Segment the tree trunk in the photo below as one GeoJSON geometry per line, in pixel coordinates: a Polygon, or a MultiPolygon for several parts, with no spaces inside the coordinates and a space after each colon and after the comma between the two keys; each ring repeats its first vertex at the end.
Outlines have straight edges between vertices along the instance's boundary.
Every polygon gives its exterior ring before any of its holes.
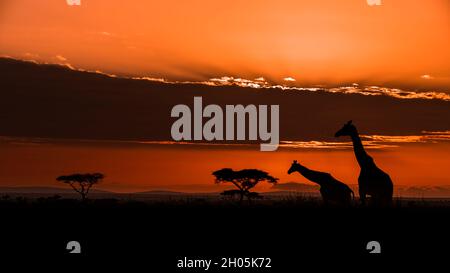
{"type": "Polygon", "coordinates": [[[240,196],[239,203],[241,204],[244,198],[244,192],[242,191],[240,192],[240,196]]]}

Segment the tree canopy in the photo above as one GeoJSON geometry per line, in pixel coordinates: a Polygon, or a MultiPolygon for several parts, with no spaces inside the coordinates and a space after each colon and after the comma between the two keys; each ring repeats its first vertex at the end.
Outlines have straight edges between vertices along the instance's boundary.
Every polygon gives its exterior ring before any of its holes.
{"type": "Polygon", "coordinates": [[[83,200],[85,200],[90,189],[93,185],[99,183],[104,177],[105,176],[101,173],[87,173],[83,174],[75,173],[77,174],[66,175],[60,176],[56,178],[56,180],[70,185],[74,190],[80,194],[83,200]]]}
{"type": "Polygon", "coordinates": [[[246,169],[235,171],[230,168],[223,168],[212,173],[215,178],[215,183],[225,183],[229,182],[233,184],[240,190],[241,194],[241,198],[248,193],[250,189],[254,187],[259,183],[264,181],[269,183],[276,184],[279,179],[270,175],[266,172],[261,170],[255,169],[246,169]]]}

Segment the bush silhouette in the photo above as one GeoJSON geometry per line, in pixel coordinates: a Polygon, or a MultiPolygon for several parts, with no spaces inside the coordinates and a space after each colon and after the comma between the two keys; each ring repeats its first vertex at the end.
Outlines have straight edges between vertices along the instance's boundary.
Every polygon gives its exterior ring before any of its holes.
{"type": "Polygon", "coordinates": [[[85,174],[79,174],[65,175],[57,177],[56,180],[70,185],[75,191],[81,195],[83,201],[86,199],[90,189],[93,185],[99,183],[102,178],[103,180],[104,176],[102,173],[87,173],[85,174]]]}
{"type": "Polygon", "coordinates": [[[263,182],[265,181],[269,183],[276,184],[278,179],[271,176],[266,172],[261,170],[255,169],[244,169],[239,171],[235,171],[230,168],[223,168],[212,173],[215,177],[215,183],[231,183],[235,185],[239,190],[228,191],[224,191],[223,195],[228,195],[228,193],[235,193],[239,195],[239,201],[241,202],[245,196],[249,199],[258,195],[254,193],[250,193],[250,189],[256,186],[259,182],[263,182]]]}

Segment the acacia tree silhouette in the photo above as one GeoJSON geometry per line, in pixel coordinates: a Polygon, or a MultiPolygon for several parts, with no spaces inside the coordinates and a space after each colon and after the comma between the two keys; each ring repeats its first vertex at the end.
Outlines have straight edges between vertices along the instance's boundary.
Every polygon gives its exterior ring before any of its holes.
{"type": "Polygon", "coordinates": [[[272,177],[266,172],[261,170],[255,169],[244,169],[239,171],[235,171],[230,168],[223,168],[212,173],[215,177],[215,183],[226,183],[228,182],[234,184],[238,188],[238,192],[240,196],[239,202],[243,202],[242,201],[245,195],[250,201],[250,189],[254,187],[260,182],[265,181],[269,183],[276,184],[279,178],[272,177]]]}
{"type": "Polygon", "coordinates": [[[81,195],[83,201],[86,199],[90,189],[93,185],[99,183],[102,178],[103,180],[104,176],[102,173],[87,173],[85,174],[77,174],[65,175],[57,177],[56,180],[70,185],[73,189],[81,195]]]}

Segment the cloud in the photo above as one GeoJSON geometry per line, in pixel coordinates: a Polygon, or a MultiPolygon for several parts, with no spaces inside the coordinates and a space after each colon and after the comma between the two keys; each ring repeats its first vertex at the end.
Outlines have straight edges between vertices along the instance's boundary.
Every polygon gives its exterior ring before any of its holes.
{"type": "Polygon", "coordinates": [[[112,38],[123,40],[124,37],[122,37],[119,35],[118,34],[106,31],[101,31],[96,33],[99,34],[99,35],[107,37],[112,38]]]}
{"type": "Polygon", "coordinates": [[[450,131],[422,131],[422,132],[425,136],[427,140],[432,141],[450,141],[450,131]]]}
{"type": "Polygon", "coordinates": [[[285,81],[294,82],[297,80],[291,77],[286,77],[283,79],[285,81]]]}
{"type": "MultiPolygon", "coordinates": [[[[411,143],[434,143],[446,141],[450,141],[450,131],[422,131],[422,135],[408,135],[404,136],[386,135],[361,135],[364,146],[368,149],[381,149],[398,147],[402,144],[411,143]]],[[[352,142],[341,142],[319,141],[281,141],[279,147],[292,148],[323,149],[351,149],[353,146],[352,142]]]]}
{"type": "MultiPolygon", "coordinates": [[[[247,148],[260,144],[242,143],[201,142],[179,141],[165,140],[167,141],[153,140],[144,141],[138,140],[111,140],[73,139],[67,140],[54,138],[20,137],[0,136],[0,143],[6,143],[20,145],[37,145],[61,143],[68,141],[75,143],[95,143],[99,142],[104,143],[128,144],[143,145],[174,145],[218,148],[219,147],[227,147],[231,146],[236,147],[247,148]]],[[[375,150],[390,148],[396,148],[406,144],[415,143],[440,143],[450,141],[450,131],[423,131],[421,135],[409,135],[405,136],[385,135],[361,135],[362,141],[366,149],[375,150]]],[[[314,140],[312,141],[281,141],[278,147],[289,149],[308,149],[331,150],[343,150],[352,149],[353,145],[351,141],[338,142],[336,141],[322,141],[314,140]]]]}
{"type": "MultiPolygon", "coordinates": [[[[396,88],[373,86],[361,86],[355,82],[350,86],[345,86],[329,88],[323,87],[302,87],[279,85],[274,85],[268,82],[262,77],[251,80],[226,76],[218,78],[213,78],[208,81],[201,82],[197,82],[203,84],[217,86],[224,85],[234,85],[243,87],[258,88],[272,88],[284,90],[299,91],[306,91],[315,92],[320,91],[332,93],[353,94],[357,94],[369,96],[379,96],[383,95],[401,99],[436,99],[450,101],[450,94],[432,91],[423,92],[409,91],[396,88]]],[[[289,77],[284,79],[286,81],[295,81],[295,79],[289,77]]],[[[178,83],[187,83],[185,82],[175,82],[178,83]]],[[[196,83],[194,82],[188,82],[191,83],[196,83]]]]}
{"type": "Polygon", "coordinates": [[[382,5],[382,1],[380,0],[366,0],[367,4],[370,6],[380,6],[382,5]]]}
{"type": "MultiPolygon", "coordinates": [[[[39,54],[36,54],[27,52],[23,54],[24,58],[22,59],[28,62],[35,63],[35,64],[39,64],[41,63],[39,59],[41,58],[39,54]]],[[[15,58],[10,56],[4,55],[0,56],[3,58],[8,58],[13,59],[15,58]]]]}
{"type": "MultiPolygon", "coordinates": [[[[252,88],[266,88],[279,89],[285,91],[296,91],[323,92],[349,94],[358,94],[368,96],[387,96],[402,99],[424,99],[428,100],[435,99],[447,101],[450,101],[450,94],[434,91],[410,91],[397,88],[374,86],[366,86],[354,83],[348,86],[330,87],[323,86],[317,87],[304,87],[275,84],[269,82],[263,77],[259,77],[252,80],[230,76],[225,76],[213,78],[205,81],[171,81],[159,78],[145,76],[143,77],[130,77],[133,79],[137,79],[161,82],[164,82],[168,84],[202,84],[212,86],[236,86],[252,88]]],[[[289,82],[294,82],[297,80],[291,77],[287,77],[282,80],[289,82]]],[[[429,79],[433,79],[435,78],[427,74],[420,77],[425,77],[429,79]]],[[[87,71],[80,69],[76,69],[82,71],[87,71]]]]}
{"type": "Polygon", "coordinates": [[[216,78],[212,78],[208,81],[202,83],[210,85],[235,85],[243,87],[257,88],[261,88],[268,87],[271,85],[262,77],[260,77],[254,80],[250,80],[241,78],[236,78],[228,76],[222,76],[224,77],[216,78]]]}
{"type": "Polygon", "coordinates": [[[326,91],[334,93],[354,94],[358,94],[371,96],[384,95],[401,99],[438,99],[448,101],[450,101],[450,95],[446,93],[440,92],[436,92],[432,91],[424,92],[409,91],[396,88],[381,87],[375,86],[366,86],[362,87],[353,85],[352,86],[348,86],[332,88],[327,89],[326,91]]]}
{"type": "MultiPolygon", "coordinates": [[[[345,142],[318,141],[281,141],[279,145],[280,148],[301,149],[320,149],[333,150],[352,149],[353,145],[351,141],[345,142]]],[[[366,149],[378,149],[395,148],[400,146],[392,143],[387,143],[372,141],[362,141],[366,149]]]]}
{"type": "Polygon", "coordinates": [[[140,80],[145,80],[154,82],[158,82],[169,83],[166,79],[162,78],[145,77],[134,77],[131,79],[140,80]]]}
{"type": "Polygon", "coordinates": [[[31,58],[36,59],[40,58],[40,55],[38,54],[26,52],[25,54],[24,52],[24,56],[28,58],[31,58]]]}
{"type": "Polygon", "coordinates": [[[102,35],[107,36],[113,36],[113,34],[109,32],[103,31],[99,33],[102,35]]]}
{"type": "Polygon", "coordinates": [[[383,135],[361,135],[361,138],[366,141],[372,143],[389,143],[393,144],[410,143],[434,143],[446,141],[450,141],[450,131],[422,131],[422,135],[405,135],[401,136],[383,135]]]}
{"type": "Polygon", "coordinates": [[[423,79],[428,80],[434,79],[433,78],[433,77],[427,74],[419,76],[423,79]]]}
{"type": "MultiPolygon", "coordinates": [[[[447,141],[450,141],[450,131],[422,131],[422,135],[408,135],[404,136],[386,135],[361,135],[365,149],[377,149],[396,148],[403,144],[414,143],[435,143],[447,141]]],[[[294,149],[326,149],[331,150],[352,149],[353,145],[351,141],[342,142],[332,141],[322,141],[315,140],[311,141],[281,141],[278,147],[294,149]]],[[[216,146],[251,146],[252,144],[213,143],[209,142],[204,143],[183,141],[139,141],[140,144],[175,145],[187,145],[216,146]]]]}
{"type": "MultiPolygon", "coordinates": [[[[349,94],[358,94],[368,96],[387,96],[402,99],[421,99],[430,100],[435,99],[447,101],[450,101],[450,94],[434,91],[427,91],[423,92],[403,90],[404,89],[386,87],[372,86],[365,86],[354,83],[348,86],[332,87],[320,86],[322,87],[303,87],[282,85],[270,83],[263,77],[259,77],[253,80],[250,80],[242,78],[237,78],[230,76],[224,76],[203,81],[170,81],[165,79],[148,76],[142,77],[129,77],[129,79],[144,80],[159,82],[163,82],[169,84],[202,84],[210,86],[237,86],[249,88],[266,88],[279,89],[285,91],[296,91],[323,92],[349,94]]],[[[74,67],[70,64],[68,62],[61,64],[73,70],[88,72],[92,72],[113,77],[119,77],[105,72],[97,71],[91,71],[74,67]]],[[[56,57],[60,62],[64,62],[68,59],[58,54],[56,57]]],[[[285,77],[284,81],[292,82],[296,81],[293,77],[285,77]]],[[[25,53],[24,55],[31,57],[33,56],[38,57],[38,54],[25,53]]],[[[433,79],[434,77],[427,75],[422,75],[422,77],[433,79]]],[[[37,63],[33,58],[33,62],[37,63]]],[[[38,63],[45,64],[47,64],[42,62],[38,63]]]]}
{"type": "Polygon", "coordinates": [[[449,138],[446,132],[450,123],[450,94],[440,98],[436,93],[425,94],[374,86],[356,86],[340,87],[335,89],[322,87],[291,87],[240,78],[228,77],[217,78],[216,81],[179,83],[151,77],[139,79],[115,77],[105,74],[66,69],[62,64],[52,65],[52,69],[41,69],[50,65],[38,64],[10,59],[0,59],[0,69],[7,75],[2,83],[5,89],[18,90],[22,92],[5,92],[5,101],[16,102],[3,105],[2,112],[9,114],[1,116],[2,134],[11,136],[30,135],[48,137],[99,139],[170,140],[171,136],[167,126],[174,122],[167,113],[173,106],[180,103],[191,105],[193,96],[201,94],[205,101],[223,106],[232,103],[252,103],[257,105],[278,104],[282,110],[280,122],[281,141],[304,141],[295,143],[281,143],[288,147],[333,149],[348,144],[332,143],[338,141],[333,136],[341,123],[353,118],[356,124],[361,125],[361,133],[370,134],[372,138],[362,139],[379,145],[400,146],[418,142],[426,141],[431,143],[449,138]],[[58,78],[61,86],[66,86],[67,92],[59,92],[59,88],[46,79],[58,78]],[[80,109],[89,108],[93,111],[81,111],[74,117],[68,109],[80,109]],[[421,136],[393,140],[393,136],[421,136]],[[9,116],[15,116],[15,123],[8,122],[9,116]],[[81,126],[89,126],[90,130],[77,130],[81,126]],[[72,98],[73,91],[77,96],[77,101],[72,98]],[[99,98],[102,102],[102,108],[98,107],[99,98]],[[112,92],[104,92],[105,88],[112,92]],[[60,96],[54,97],[55,92],[60,96]],[[18,86],[17,82],[24,83],[18,86]]]}
{"type": "Polygon", "coordinates": [[[81,0],[66,0],[67,4],[67,5],[72,6],[80,6],[81,4],[81,0]]]}
{"type": "Polygon", "coordinates": [[[67,59],[61,55],[57,55],[54,57],[60,61],[64,62],[68,60],[67,59]]]}

